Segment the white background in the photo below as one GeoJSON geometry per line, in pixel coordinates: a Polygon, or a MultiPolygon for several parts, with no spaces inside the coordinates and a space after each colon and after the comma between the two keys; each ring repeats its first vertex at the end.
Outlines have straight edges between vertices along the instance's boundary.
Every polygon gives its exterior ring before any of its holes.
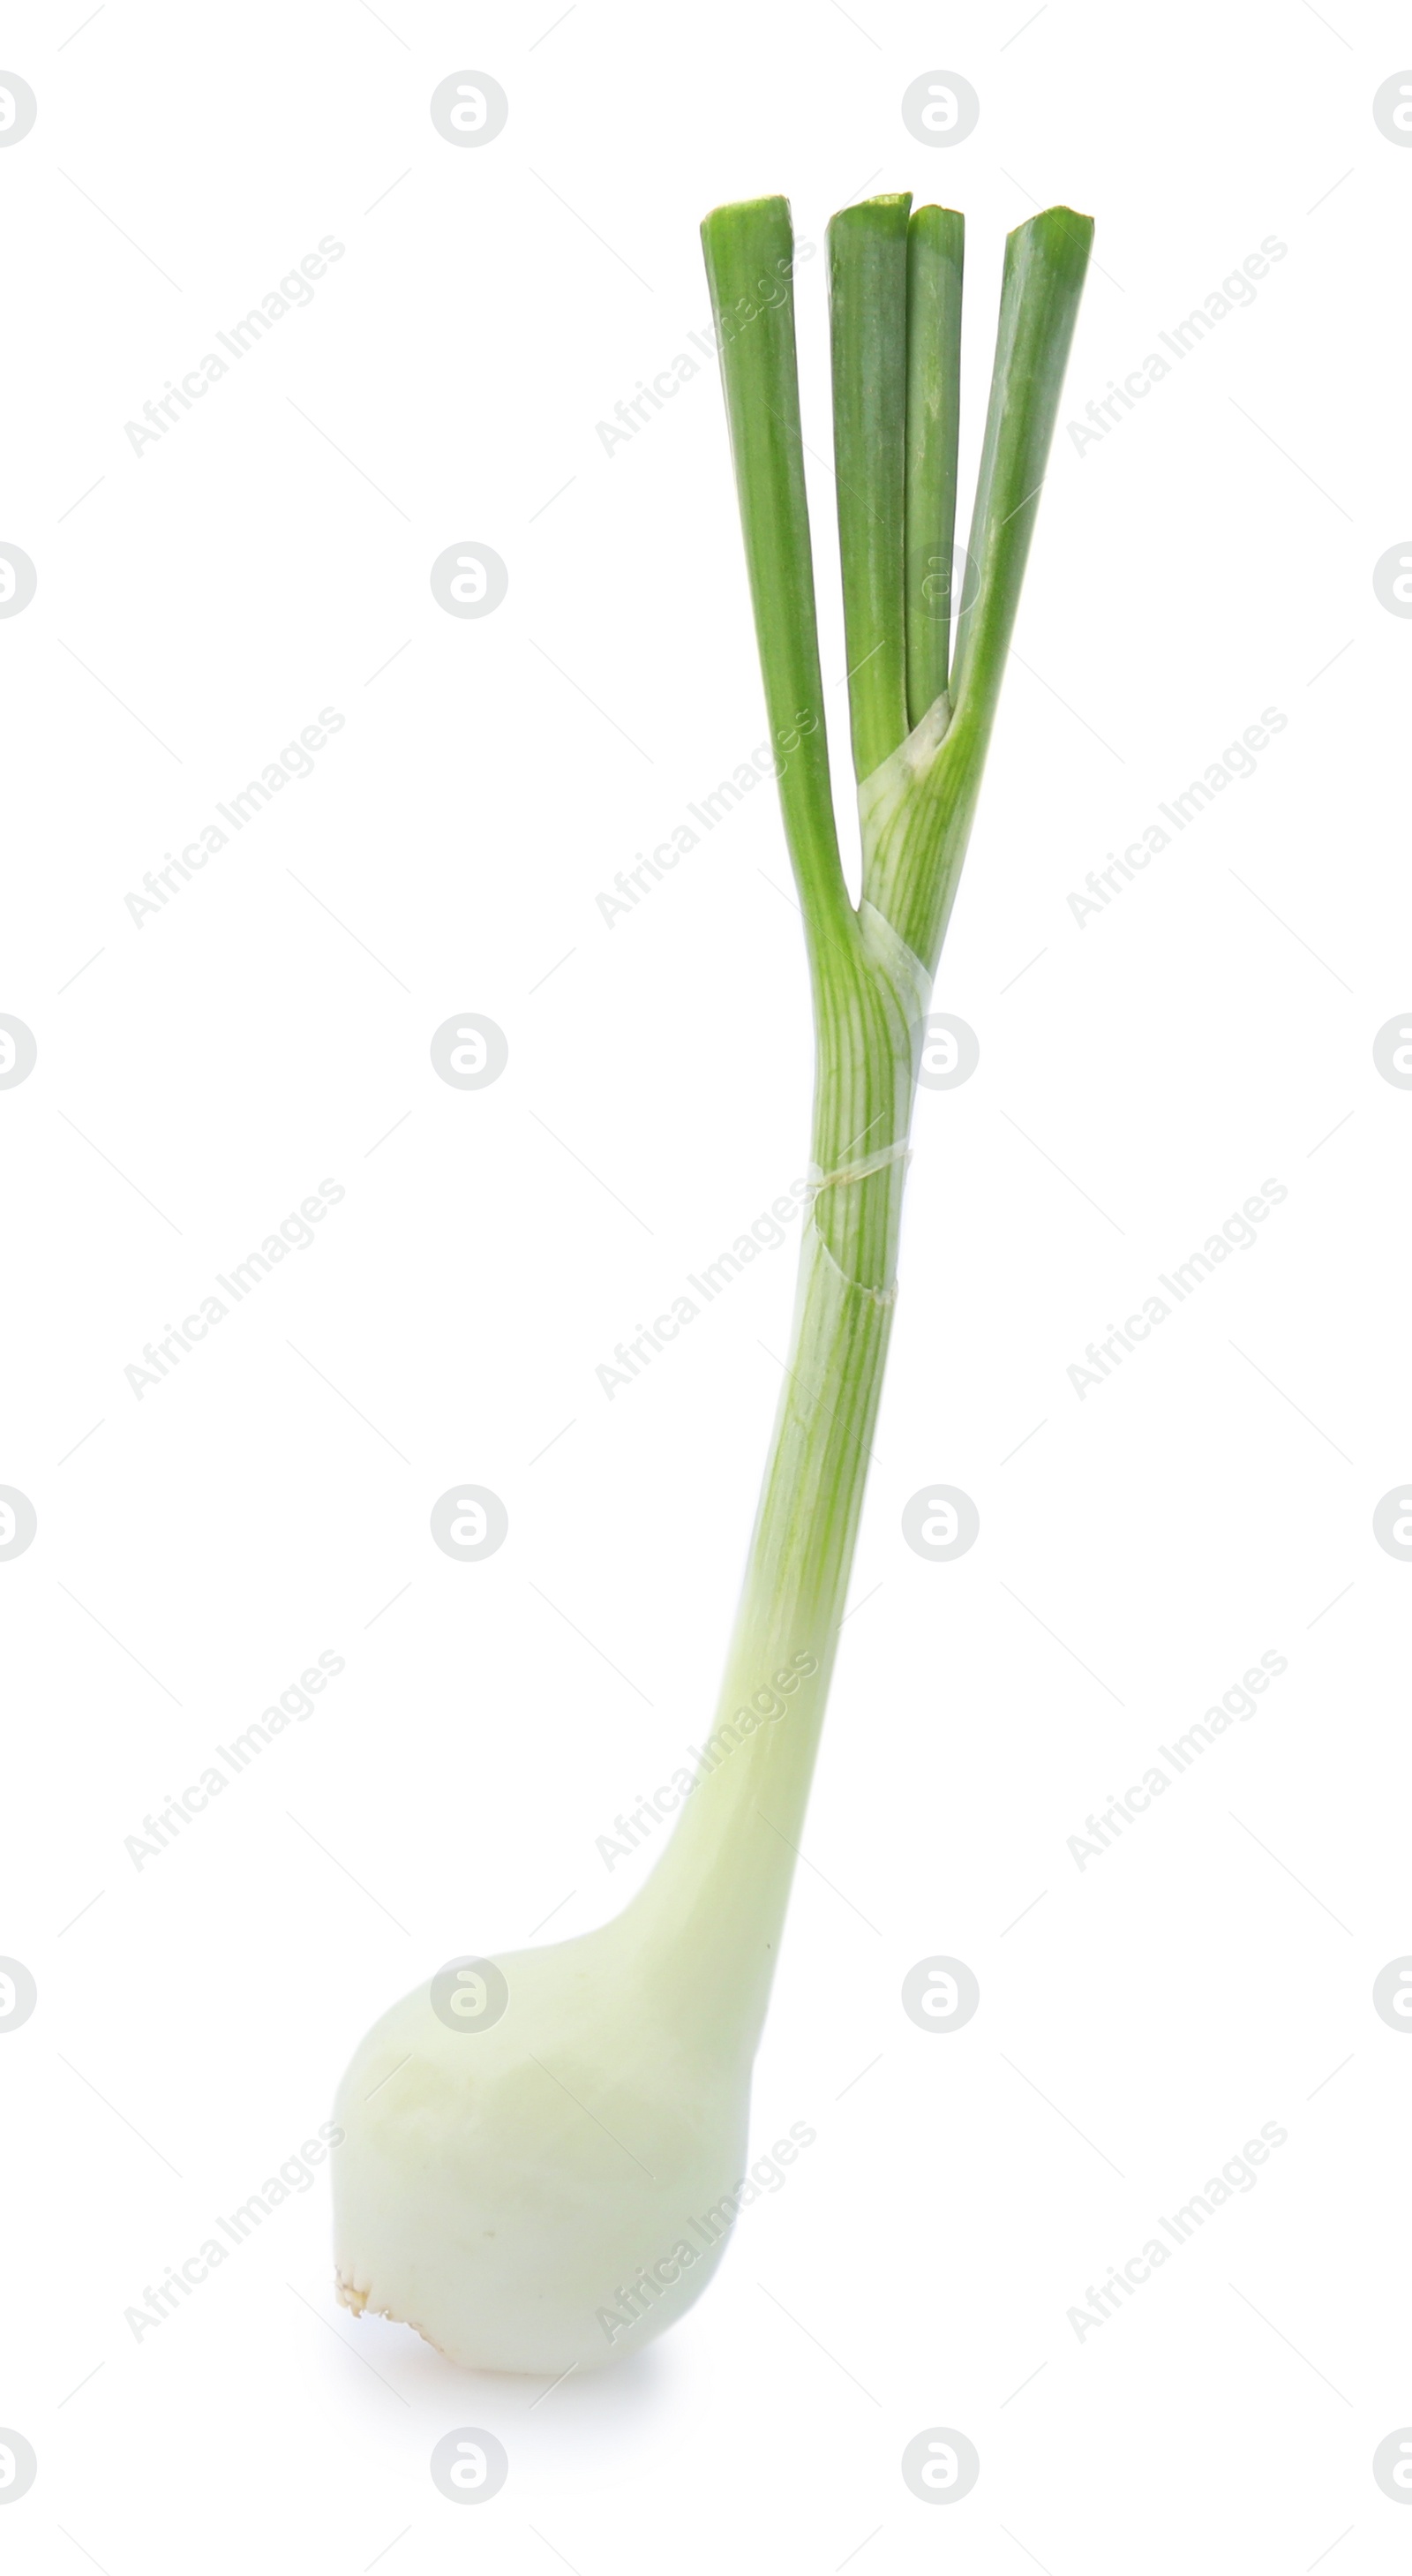
{"type": "Polygon", "coordinates": [[[1404,2224],[1412,2051],[1371,2009],[1375,1971],[1408,1950],[1406,1568],[1373,1540],[1373,1506],[1408,1471],[1406,1095],[1374,1069],[1373,1034],[1408,1003],[1409,896],[1398,762],[1412,631],[1374,599],[1372,565],[1406,533],[1406,153],[1375,129],[1372,93],[1412,52],[1393,9],[1027,7],[767,6],[320,4],[226,12],[10,8],[0,53],[40,100],[34,132],[0,156],[7,290],[3,537],[37,564],[35,600],[1,628],[9,826],[3,1007],[35,1030],[37,1069],[0,1100],[9,1255],[4,1481],[34,1499],[37,1540],[1,1570],[10,1652],[1,1945],[37,1977],[39,2008],[3,2041],[8,2309],[0,2417],[34,2444],[40,2475],[3,2524],[18,2570],[608,2568],[1052,2570],[1405,2566],[1412,2520],[1372,2479],[1373,2446],[1412,2417],[1404,2224]],[[798,320],[828,683],[842,671],[830,486],[823,230],[850,196],[903,186],[969,221],[962,494],[973,484],[1006,229],[1058,198],[1099,222],[1061,419],[1101,396],[1272,234],[1288,256],[1130,416],[1082,453],[1060,427],[973,846],[936,992],[980,1037],[974,1078],[920,1099],[897,1328],[853,1597],[755,2096],[757,2145],[806,2120],[818,2141],[755,2207],[703,2303],[642,2357],[558,2388],[460,2375],[410,2334],[334,2305],[325,2173],[140,2343],[123,2315],[315,2131],[363,2027],[443,1957],[586,1927],[616,1908],[647,1856],[608,1874],[594,1843],[709,1719],[779,1378],[793,1251],[766,1256],[611,1403],[595,1369],[805,1168],[809,1064],[806,981],[773,790],[766,787],[610,931],[594,899],[764,738],[719,390],[709,366],[611,456],[595,428],[707,323],[696,223],[713,203],[782,188],[808,241],[798,320]],[[185,1836],[137,1871],[123,1841],[326,1648],[346,1673],[185,1836]],[[1289,1671],[1114,1848],[1080,1872],[1067,1840],[1267,1650],[1289,1671]],[[327,1175],[347,1193],[322,1227],[140,1402],[123,1371],[327,1175]],[[1271,705],[1288,723],[1245,779],[1082,929],[1065,899],[1271,705]],[[301,780],[139,929],[123,899],[328,705],[346,722],[301,780]],[[1138,1353],[1080,1402],[1067,1369],[1269,1177],[1288,1199],[1138,1353]],[[123,429],[328,234],[346,250],[301,308],[139,456],[123,429]],[[1080,2341],[1066,2314],[1269,2122],[1288,2142],[1118,2314],[1080,2341]],[[902,1505],[938,1477],[976,1497],[981,1539],[954,1565],[925,1564],[901,1540],[902,1505]],[[473,2517],[431,2485],[432,2443],[467,2422],[504,2441],[510,2479],[473,2517]],[[983,2001],[964,2032],[924,2034],[900,2010],[904,1972],[939,1951],[973,1966],[983,2001]],[[430,1505],[459,1477],[505,1498],[509,1541],[472,1567],[432,1546],[430,1505]],[[434,84],[462,67],[495,75],[511,113],[492,145],[452,149],[427,114],[434,84]],[[939,2424],[976,2443],[980,2481],[943,2512],[903,2486],[903,2444],[939,2424]],[[505,1029],[509,1070],[476,1094],[436,1079],[430,1034],[468,1009],[505,1029]],[[942,66],[980,94],[972,138],[928,151],[901,124],[906,84],[942,66]],[[509,595],[482,621],[443,614],[428,569],[459,539],[503,556],[509,595]]]}

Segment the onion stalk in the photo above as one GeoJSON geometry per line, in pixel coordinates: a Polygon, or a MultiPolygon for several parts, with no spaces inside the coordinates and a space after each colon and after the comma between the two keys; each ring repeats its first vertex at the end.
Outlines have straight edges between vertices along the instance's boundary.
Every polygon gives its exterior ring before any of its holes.
{"type": "Polygon", "coordinates": [[[849,1580],[890,1333],[910,1121],[929,998],[979,792],[1091,240],[1090,220],[1054,207],[1008,237],[994,371],[968,556],[954,549],[963,227],[960,215],[892,194],[845,209],[829,227],[835,470],[862,876],[856,905],[844,881],[830,782],[796,368],[791,214],[779,196],[718,209],[703,225],[755,624],[787,840],[803,913],[815,1028],[812,1207],[803,1240],[791,1346],[709,1758],[653,1871],[620,1916],[581,1937],[467,1966],[446,2003],[447,1974],[402,1999],[367,2034],[342,2081],[335,2113],[346,2139],[334,2166],[339,2292],[347,2304],[411,2323],[450,2358],[472,2367],[559,2375],[637,2349],[690,2306],[719,2262],[746,2170],[750,2072],[765,2017],[849,1580]]]}

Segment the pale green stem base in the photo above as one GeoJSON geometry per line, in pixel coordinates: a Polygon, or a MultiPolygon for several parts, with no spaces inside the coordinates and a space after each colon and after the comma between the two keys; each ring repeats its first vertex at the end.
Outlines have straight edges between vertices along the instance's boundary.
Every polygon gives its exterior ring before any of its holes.
{"type": "Polygon", "coordinates": [[[702,2032],[737,2033],[753,2056],[768,1999],[844,1611],[892,1323],[896,1254],[915,1073],[931,980],[878,914],[862,907],[855,975],[823,1033],[816,1111],[816,1196],[803,1243],[786,1373],[718,1713],[695,1789],[656,1868],[628,1910],[634,1944],[675,1963],[673,1975],[702,2032]]]}

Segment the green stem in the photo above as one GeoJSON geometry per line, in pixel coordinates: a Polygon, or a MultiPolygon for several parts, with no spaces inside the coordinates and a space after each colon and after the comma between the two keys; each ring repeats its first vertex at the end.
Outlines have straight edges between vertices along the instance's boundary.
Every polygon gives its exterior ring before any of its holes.
{"type": "Polygon", "coordinates": [[[788,202],[780,196],[724,207],[705,219],[702,237],[719,343],[749,582],[787,840],[802,904],[816,997],[830,948],[850,941],[852,916],[841,865],[831,789],[801,433],[793,305],[793,237],[788,202]]]}
{"type": "Polygon", "coordinates": [[[1007,238],[995,361],[969,549],[979,578],[975,598],[959,617],[951,687],[952,709],[976,727],[971,756],[979,769],[992,724],[1012,633],[1093,235],[1093,221],[1058,206],[1032,218],[1007,238]]]}
{"type": "Polygon", "coordinates": [[[908,730],[904,597],[907,394],[908,195],[891,195],[849,207],[834,217],[828,231],[835,472],[855,774],[863,779],[892,752],[908,730]]]}
{"type": "Polygon", "coordinates": [[[929,205],[912,214],[907,243],[906,546],[906,643],[908,718],[914,727],[947,688],[952,604],[959,419],[960,347],[965,220],[960,214],[929,205]]]}

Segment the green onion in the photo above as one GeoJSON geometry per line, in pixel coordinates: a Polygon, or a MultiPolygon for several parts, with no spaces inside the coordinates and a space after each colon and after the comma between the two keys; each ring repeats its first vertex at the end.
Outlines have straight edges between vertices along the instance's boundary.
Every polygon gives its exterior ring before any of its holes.
{"type": "Polygon", "coordinates": [[[751,2068],[766,2010],[847,1591],[892,1320],[908,1135],[931,987],[974,815],[1091,241],[1091,222],[1057,207],[1022,225],[1007,241],[996,355],[968,559],[954,549],[963,218],[892,194],[845,209],[828,231],[836,483],[851,726],[862,849],[861,900],[845,884],[831,790],[796,367],[791,216],[782,197],[718,209],[703,226],[759,653],[787,840],[803,913],[815,1021],[814,1196],[802,1250],[792,1342],[716,1724],[670,1844],[623,1914],[579,1939],[463,1966],[455,2009],[436,1999],[450,1972],[404,1999],[368,2033],[343,2080],[336,2116],[346,2135],[334,2164],[341,2296],[414,2324],[444,2351],[473,2367],[563,2373],[638,2347],[691,2304],[717,2264],[744,2185],[751,2068]]]}

